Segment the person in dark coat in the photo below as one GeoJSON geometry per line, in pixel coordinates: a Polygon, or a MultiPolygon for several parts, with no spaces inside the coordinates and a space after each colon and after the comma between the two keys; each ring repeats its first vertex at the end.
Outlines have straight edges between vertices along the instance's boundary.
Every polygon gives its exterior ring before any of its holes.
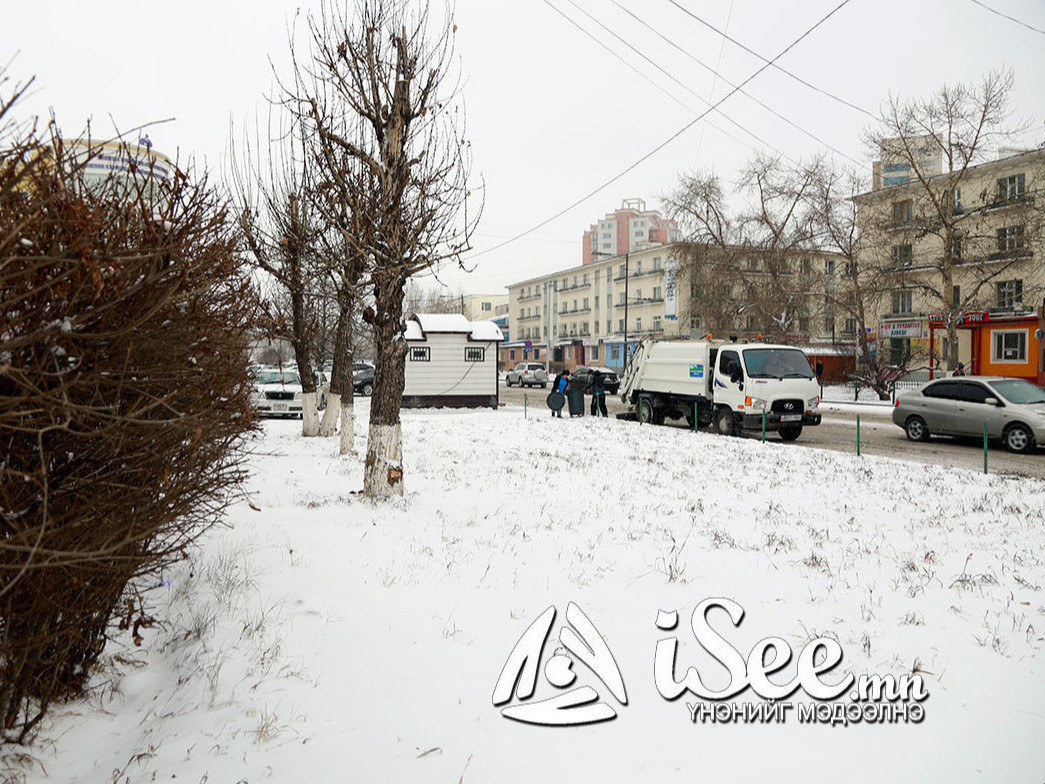
{"type": "Polygon", "coordinates": [[[601,413],[604,418],[608,418],[608,413],[606,401],[606,392],[604,379],[602,373],[598,371],[593,371],[590,377],[588,387],[592,397],[590,409],[591,416],[597,416],[601,413]]]}
{"type": "MultiPolygon", "coordinates": [[[[552,386],[553,391],[557,392],[564,395],[568,385],[570,374],[568,369],[563,369],[554,379],[552,386]]],[[[560,409],[551,411],[553,416],[561,418],[561,407],[560,409]]]]}

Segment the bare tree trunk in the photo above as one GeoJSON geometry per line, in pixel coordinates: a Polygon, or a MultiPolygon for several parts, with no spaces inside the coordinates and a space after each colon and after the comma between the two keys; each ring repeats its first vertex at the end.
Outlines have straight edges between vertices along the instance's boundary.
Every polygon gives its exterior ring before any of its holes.
{"type": "Polygon", "coordinates": [[[344,390],[343,378],[347,375],[351,379],[351,358],[349,357],[351,337],[351,309],[341,304],[337,321],[333,351],[333,365],[326,407],[320,429],[320,436],[331,437],[335,435],[340,416],[344,390]],[[347,359],[348,367],[344,366],[347,359]]]}
{"type": "Polygon", "coordinates": [[[364,478],[364,496],[374,498],[403,495],[402,435],[400,417],[400,409],[405,381],[405,362],[406,346],[401,334],[403,283],[397,279],[377,288],[374,323],[376,347],[374,393],[372,397],[364,478]]]}

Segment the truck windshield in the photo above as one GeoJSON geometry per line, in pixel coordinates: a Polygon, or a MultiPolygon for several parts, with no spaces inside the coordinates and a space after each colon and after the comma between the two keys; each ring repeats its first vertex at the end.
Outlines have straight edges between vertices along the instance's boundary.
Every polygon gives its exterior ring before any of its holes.
{"type": "Polygon", "coordinates": [[[761,348],[757,349],[746,349],[742,353],[749,378],[799,378],[812,379],[814,375],[808,360],[804,354],[798,349],[761,348]]]}

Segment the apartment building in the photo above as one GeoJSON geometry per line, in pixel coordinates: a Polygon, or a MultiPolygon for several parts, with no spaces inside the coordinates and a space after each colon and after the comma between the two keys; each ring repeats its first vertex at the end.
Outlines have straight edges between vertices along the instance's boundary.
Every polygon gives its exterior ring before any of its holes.
{"type": "Polygon", "coordinates": [[[471,294],[444,297],[426,307],[427,312],[432,313],[455,314],[463,315],[470,321],[490,320],[507,312],[508,298],[507,294],[471,294]]]}
{"type": "Polygon", "coordinates": [[[958,325],[958,358],[976,373],[1008,375],[1045,380],[1042,374],[1042,304],[1045,291],[1045,268],[1042,263],[1044,204],[1039,190],[1045,182],[1045,150],[1018,152],[1003,150],[997,159],[953,173],[944,172],[930,178],[926,186],[913,179],[856,196],[861,242],[860,267],[880,270],[879,283],[890,288],[887,309],[879,314],[878,338],[884,348],[899,354],[917,351],[931,367],[950,370],[939,358],[948,357],[947,324],[952,320],[958,325]]]}
{"type": "Polygon", "coordinates": [[[841,325],[827,319],[826,286],[834,285],[835,259],[826,254],[802,253],[789,260],[774,259],[764,250],[749,248],[712,249],[680,242],[596,261],[508,285],[512,340],[502,346],[502,368],[524,360],[545,361],[570,368],[589,363],[621,370],[625,360],[625,340],[630,350],[643,338],[701,338],[711,333],[713,337],[747,339],[774,334],[791,343],[837,347],[841,325]],[[780,312],[790,314],[780,327],[780,312]]]}
{"type": "Polygon", "coordinates": [[[590,264],[599,259],[647,249],[653,246],[671,244],[681,239],[676,221],[663,218],[658,211],[646,209],[644,199],[625,199],[619,209],[607,214],[582,234],[582,264],[590,264]]]}

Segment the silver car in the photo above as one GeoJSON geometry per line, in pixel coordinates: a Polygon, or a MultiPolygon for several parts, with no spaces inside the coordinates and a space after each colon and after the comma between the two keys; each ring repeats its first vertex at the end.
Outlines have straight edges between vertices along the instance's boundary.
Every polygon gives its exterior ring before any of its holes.
{"type": "Polygon", "coordinates": [[[548,376],[543,364],[530,362],[521,362],[508,372],[505,379],[506,386],[535,386],[546,387],[548,382],[548,376]]]}
{"type": "Polygon", "coordinates": [[[1026,380],[996,377],[943,378],[929,383],[914,392],[898,396],[892,415],[893,422],[904,429],[909,440],[925,441],[932,435],[967,436],[982,436],[986,424],[988,439],[1002,442],[1007,449],[1019,453],[1031,452],[1037,444],[1045,444],[1045,391],[1026,380]]]}

